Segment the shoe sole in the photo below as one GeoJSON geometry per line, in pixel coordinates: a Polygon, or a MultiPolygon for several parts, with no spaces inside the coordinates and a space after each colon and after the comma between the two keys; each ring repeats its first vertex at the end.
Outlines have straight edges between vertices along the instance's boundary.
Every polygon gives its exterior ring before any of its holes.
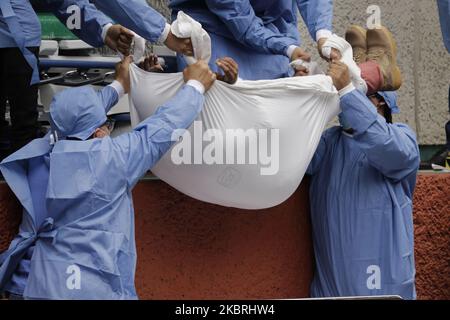
{"type": "Polygon", "coordinates": [[[388,39],[390,45],[392,49],[393,47],[393,58],[392,77],[392,81],[394,85],[392,89],[394,91],[398,90],[401,87],[402,83],[402,77],[400,68],[398,67],[397,60],[397,45],[395,40],[391,32],[386,27],[382,26],[381,26],[377,28],[377,30],[381,30],[388,39]]]}
{"type": "Polygon", "coordinates": [[[353,29],[354,29],[358,32],[365,38],[367,38],[367,30],[362,27],[358,25],[352,25],[347,29],[346,34],[346,41],[347,39],[347,33],[353,29]]]}
{"type": "MultiPolygon", "coordinates": [[[[350,43],[350,42],[347,35],[350,31],[354,31],[353,30],[359,33],[361,37],[362,37],[367,40],[367,30],[364,28],[358,25],[351,25],[346,31],[345,36],[345,40],[350,43]]],[[[355,57],[354,56],[355,61],[359,64],[365,62],[366,60],[367,59],[363,59],[363,61],[356,61],[355,57]]],[[[367,54],[365,57],[367,58],[367,54]]],[[[367,51],[367,46],[366,49],[367,51]]]]}

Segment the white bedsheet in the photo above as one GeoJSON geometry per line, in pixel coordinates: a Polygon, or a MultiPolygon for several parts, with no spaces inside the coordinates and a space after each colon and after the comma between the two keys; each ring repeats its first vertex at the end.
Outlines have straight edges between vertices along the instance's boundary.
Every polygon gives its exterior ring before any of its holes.
{"type": "MultiPolygon", "coordinates": [[[[194,137],[202,139],[202,134],[194,133],[194,128],[200,124],[204,132],[208,129],[216,129],[226,137],[226,129],[244,129],[241,133],[235,132],[243,141],[226,139],[223,145],[213,144],[217,139],[202,143],[201,151],[206,151],[216,148],[216,152],[222,153],[223,164],[209,164],[202,159],[201,164],[174,164],[173,151],[181,143],[187,144],[190,140],[185,136],[183,142],[178,142],[157,164],[152,170],[161,179],[178,190],[196,199],[224,206],[248,209],[260,209],[272,207],[282,203],[294,193],[301,181],[316,149],[322,133],[328,122],[339,113],[339,97],[330,77],[323,75],[264,81],[239,81],[235,86],[217,81],[206,94],[206,100],[203,110],[198,119],[199,123],[194,123],[189,130],[191,137],[190,144],[194,150],[194,137]],[[237,164],[237,149],[242,148],[248,152],[258,146],[256,165],[250,163],[248,153],[244,164],[237,164]],[[261,157],[259,151],[263,155],[269,156],[271,152],[261,152],[262,148],[246,139],[247,129],[256,134],[257,141],[267,142],[267,149],[273,151],[272,161],[265,161],[271,157],[261,157]],[[227,147],[234,143],[235,147],[234,163],[226,160],[227,147]],[[267,133],[267,138],[259,134],[260,129],[267,133]],[[269,129],[278,129],[279,139],[276,139],[276,131],[269,129]]],[[[131,69],[131,85],[130,104],[133,127],[155,112],[156,108],[172,97],[184,85],[182,73],[170,74],[149,73],[133,65],[131,69]]],[[[190,158],[193,163],[194,154],[190,158]]]]}
{"type": "MultiPolygon", "coordinates": [[[[317,147],[322,133],[326,126],[339,112],[339,96],[330,77],[322,74],[312,76],[263,81],[239,81],[234,86],[218,81],[206,94],[206,100],[202,113],[183,137],[183,141],[176,143],[152,170],[161,179],[180,191],[194,198],[219,205],[247,209],[262,209],[279,205],[291,196],[300,184],[317,147]],[[187,150],[186,146],[190,146],[189,160],[180,164],[180,149],[187,150]],[[227,130],[241,129],[233,132],[238,138],[227,140],[227,130]],[[244,165],[238,161],[238,150],[243,150],[244,165]],[[210,133],[209,139],[203,139],[205,131],[210,133]],[[232,158],[230,149],[235,152],[232,158]],[[195,138],[200,138],[196,145],[195,138]]],[[[170,74],[149,73],[133,65],[130,72],[131,78],[130,109],[133,126],[150,116],[184,85],[182,73],[170,74]]],[[[199,23],[180,11],[178,18],[172,25],[172,31],[180,37],[191,37],[196,58],[208,61],[211,53],[210,39],[199,23]]],[[[354,87],[365,92],[367,87],[361,76],[361,71],[353,60],[352,47],[343,39],[334,34],[324,45],[323,54],[329,56],[332,47],[342,52],[342,61],[348,65],[354,87]]],[[[197,59],[189,58],[188,63],[194,63],[197,59]]]]}

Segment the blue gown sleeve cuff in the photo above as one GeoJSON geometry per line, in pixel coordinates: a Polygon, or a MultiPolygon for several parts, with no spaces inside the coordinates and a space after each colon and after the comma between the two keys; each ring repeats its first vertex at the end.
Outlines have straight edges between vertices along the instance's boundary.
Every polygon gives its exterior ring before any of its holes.
{"type": "Polygon", "coordinates": [[[332,29],[321,29],[316,32],[315,39],[316,43],[318,41],[322,38],[328,38],[332,36],[332,31],[329,31],[332,29]]]}

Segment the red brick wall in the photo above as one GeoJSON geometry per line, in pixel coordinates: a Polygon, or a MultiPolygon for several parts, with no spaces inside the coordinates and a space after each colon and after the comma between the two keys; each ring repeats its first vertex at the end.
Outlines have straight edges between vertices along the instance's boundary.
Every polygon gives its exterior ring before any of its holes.
{"type": "Polygon", "coordinates": [[[21,205],[10,190],[6,184],[2,182],[0,185],[0,253],[8,248],[10,242],[13,238],[17,232],[21,219],[21,205]]]}
{"type": "Polygon", "coordinates": [[[415,191],[414,208],[415,240],[416,280],[417,291],[419,299],[450,299],[450,174],[443,174],[439,175],[420,175],[417,187],[415,191]]]}
{"type": "Polygon", "coordinates": [[[136,286],[141,298],[169,299],[210,299],[291,298],[308,295],[313,266],[307,189],[304,185],[287,201],[278,207],[257,212],[232,209],[206,204],[183,195],[161,182],[147,182],[142,184],[135,190],[136,232],[139,262],[138,261],[136,286]]]}
{"type": "MultiPolygon", "coordinates": [[[[313,267],[307,197],[307,182],[287,201],[276,208],[255,212],[226,208],[202,203],[181,194],[160,181],[144,181],[137,186],[134,193],[135,203],[138,261],[136,281],[137,290],[142,299],[198,299],[295,298],[308,296],[313,267]]],[[[422,299],[450,298],[450,175],[420,175],[416,192],[414,213],[418,296],[422,299]]],[[[0,186],[0,252],[6,248],[19,223],[20,209],[5,184],[0,186]]]]}

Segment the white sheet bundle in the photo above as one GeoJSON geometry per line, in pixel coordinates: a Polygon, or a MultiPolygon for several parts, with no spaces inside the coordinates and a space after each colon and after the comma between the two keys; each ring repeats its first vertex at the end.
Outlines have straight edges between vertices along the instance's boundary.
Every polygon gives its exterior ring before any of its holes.
{"type": "MultiPolygon", "coordinates": [[[[206,102],[197,122],[192,125],[181,141],[176,143],[157,164],[152,170],[159,178],[180,191],[196,199],[224,206],[248,209],[260,209],[272,207],[282,203],[294,193],[302,179],[318,145],[322,133],[326,126],[339,112],[339,97],[330,77],[323,75],[263,81],[239,81],[235,86],[217,81],[206,94],[206,102]]],[[[182,73],[170,74],[148,73],[133,65],[131,69],[131,85],[130,104],[133,127],[154,113],[156,109],[172,97],[184,85],[182,73]]],[[[182,20],[184,25],[175,27],[189,34],[189,19],[184,16],[182,20]]],[[[204,54],[204,50],[196,49],[204,54]]]]}
{"type": "MultiPolygon", "coordinates": [[[[196,199],[225,206],[249,209],[261,209],[278,205],[290,197],[299,185],[312,158],[326,124],[339,113],[339,98],[329,76],[316,76],[265,81],[241,81],[234,85],[230,85],[217,81],[206,94],[206,102],[199,118],[204,133],[209,129],[216,129],[226,137],[226,129],[242,129],[242,132],[233,131],[239,138],[227,140],[221,146],[220,141],[214,145],[222,154],[223,164],[207,164],[207,159],[202,159],[201,164],[193,164],[194,139],[206,140],[198,130],[194,135],[195,123],[189,128],[191,139],[191,164],[175,164],[173,150],[169,151],[152,170],[158,177],[180,191],[196,199]],[[234,161],[227,161],[227,144],[234,144],[235,154],[234,161]],[[237,150],[247,150],[245,164],[237,164],[237,150]],[[257,145],[257,164],[251,164],[249,152],[257,145]],[[272,141],[278,145],[278,154],[271,155],[270,151],[277,153],[276,145],[272,145],[272,141]],[[266,151],[259,147],[260,143],[268,146],[266,151]],[[258,144],[255,144],[253,132],[257,134],[258,144]],[[277,131],[269,129],[279,129],[279,140],[276,139],[277,131]],[[265,161],[268,157],[272,160],[265,161]]],[[[182,73],[168,74],[148,73],[133,65],[131,69],[131,113],[133,126],[154,113],[157,108],[173,96],[184,85],[182,73]]],[[[214,141],[204,141],[201,148],[202,154],[208,151],[207,147],[214,141]]]]}

